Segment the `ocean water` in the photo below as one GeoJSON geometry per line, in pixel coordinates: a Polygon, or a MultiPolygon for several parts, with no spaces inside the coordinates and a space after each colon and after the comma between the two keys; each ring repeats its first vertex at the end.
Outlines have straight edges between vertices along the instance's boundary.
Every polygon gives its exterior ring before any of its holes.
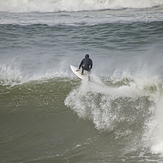
{"type": "Polygon", "coordinates": [[[0,0],[0,121],[0,163],[112,163],[130,162],[159,163],[163,162],[163,65],[163,0],[88,0],[0,0]],[[83,81],[76,77],[70,69],[71,64],[78,67],[80,62],[88,52],[93,62],[93,67],[91,75],[91,82],[83,81]]]}

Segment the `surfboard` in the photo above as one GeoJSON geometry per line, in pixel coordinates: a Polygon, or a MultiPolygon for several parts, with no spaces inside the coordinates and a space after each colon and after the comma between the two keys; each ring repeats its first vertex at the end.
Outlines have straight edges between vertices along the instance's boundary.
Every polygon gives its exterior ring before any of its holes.
{"type": "Polygon", "coordinates": [[[77,70],[78,68],[74,66],[70,65],[70,67],[74,74],[80,78],[81,79],[87,79],[88,81],[89,77],[88,79],[88,74],[83,74],[82,76],[80,69],[78,72],[77,70]]]}

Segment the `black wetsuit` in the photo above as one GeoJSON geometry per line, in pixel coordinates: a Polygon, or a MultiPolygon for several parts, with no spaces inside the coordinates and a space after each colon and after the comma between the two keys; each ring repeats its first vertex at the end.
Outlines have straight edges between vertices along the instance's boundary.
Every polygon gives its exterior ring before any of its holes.
{"type": "Polygon", "coordinates": [[[81,62],[79,66],[79,70],[82,66],[82,75],[84,71],[84,70],[88,71],[89,73],[92,68],[93,64],[93,63],[91,59],[89,57],[85,57],[81,62]]]}

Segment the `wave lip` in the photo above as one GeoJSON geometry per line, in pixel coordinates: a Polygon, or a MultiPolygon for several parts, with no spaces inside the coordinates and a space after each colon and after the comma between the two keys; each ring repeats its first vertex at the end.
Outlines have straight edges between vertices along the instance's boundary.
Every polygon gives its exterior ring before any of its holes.
{"type": "Polygon", "coordinates": [[[33,74],[31,70],[23,70],[20,63],[20,66],[19,64],[15,62],[11,62],[13,63],[3,64],[0,66],[0,85],[9,85],[13,86],[19,84],[25,83],[31,81],[37,81],[50,79],[57,78],[62,78],[71,77],[68,73],[67,71],[64,71],[60,69],[51,69],[44,71],[46,72],[39,71],[33,72],[33,74]]]}
{"type": "Polygon", "coordinates": [[[161,0],[153,0],[155,1],[147,0],[142,1],[140,0],[137,1],[133,0],[126,0],[122,1],[116,0],[93,0],[89,1],[83,0],[7,0],[5,1],[0,1],[0,11],[5,12],[50,12],[69,11],[86,11],[86,10],[90,11],[95,10],[114,9],[133,8],[150,8],[155,6],[159,6],[163,5],[163,1],[161,0]]]}

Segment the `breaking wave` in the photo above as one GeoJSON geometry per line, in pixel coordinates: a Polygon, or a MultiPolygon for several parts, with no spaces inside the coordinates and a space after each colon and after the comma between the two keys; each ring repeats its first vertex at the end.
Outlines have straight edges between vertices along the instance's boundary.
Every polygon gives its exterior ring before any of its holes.
{"type": "Polygon", "coordinates": [[[114,132],[117,138],[132,135],[136,132],[138,136],[133,136],[136,138],[142,135],[140,140],[141,144],[145,147],[150,148],[153,153],[163,152],[163,141],[162,139],[163,131],[161,127],[163,123],[162,118],[163,114],[162,109],[162,100],[163,102],[162,93],[162,81],[158,78],[144,79],[135,78],[130,76],[119,79],[112,78],[109,80],[104,80],[104,82],[89,82],[84,82],[78,87],[72,90],[69,94],[65,100],[65,105],[75,112],[80,118],[87,119],[91,120],[97,130],[104,131],[114,132]]]}
{"type": "Polygon", "coordinates": [[[131,8],[151,8],[151,7],[163,5],[163,1],[161,0],[146,0],[142,1],[140,0],[136,1],[132,0],[126,0],[122,1],[116,0],[93,0],[89,1],[83,0],[5,0],[7,1],[0,0],[0,11],[11,12],[49,12],[68,11],[75,11],[94,10],[114,9],[131,8]]]}

